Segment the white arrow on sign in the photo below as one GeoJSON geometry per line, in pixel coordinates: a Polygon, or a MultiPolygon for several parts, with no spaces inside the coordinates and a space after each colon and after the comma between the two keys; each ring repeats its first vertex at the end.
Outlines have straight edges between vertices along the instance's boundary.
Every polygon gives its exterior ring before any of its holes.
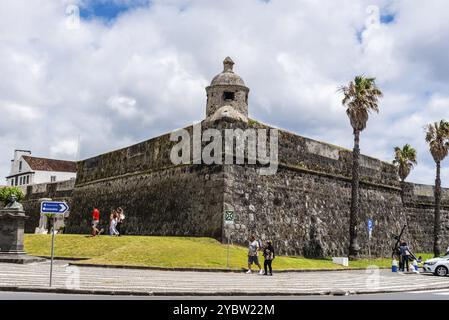
{"type": "Polygon", "coordinates": [[[59,212],[66,212],[68,209],[68,207],[65,203],[61,203],[59,204],[60,208],[59,212]]]}

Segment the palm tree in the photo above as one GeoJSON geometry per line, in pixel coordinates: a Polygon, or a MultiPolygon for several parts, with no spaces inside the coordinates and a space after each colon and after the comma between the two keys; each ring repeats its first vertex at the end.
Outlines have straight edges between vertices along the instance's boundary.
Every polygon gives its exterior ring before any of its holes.
{"type": "Polygon", "coordinates": [[[392,163],[398,167],[398,173],[402,183],[404,182],[411,170],[417,163],[417,151],[408,144],[405,144],[403,148],[397,147],[394,148],[395,154],[395,158],[392,163]]]}
{"type": "Polygon", "coordinates": [[[373,111],[379,113],[378,101],[382,94],[381,90],[376,85],[375,78],[369,78],[362,76],[357,76],[354,80],[350,82],[348,86],[343,86],[338,90],[344,94],[342,104],[347,108],[346,112],[350,120],[351,125],[353,129],[354,139],[352,177],[351,209],[350,212],[350,230],[349,234],[350,238],[349,253],[349,257],[358,258],[360,249],[358,243],[358,234],[357,229],[359,214],[359,166],[360,148],[359,146],[360,132],[365,129],[369,117],[369,113],[373,111]]]}
{"type": "Polygon", "coordinates": [[[438,123],[430,124],[426,126],[426,141],[429,145],[430,151],[436,164],[436,175],[434,196],[435,200],[434,219],[434,253],[435,257],[440,256],[441,250],[441,241],[440,237],[441,225],[441,215],[440,211],[441,193],[441,179],[440,177],[441,163],[448,154],[449,150],[449,122],[442,120],[438,123]]]}

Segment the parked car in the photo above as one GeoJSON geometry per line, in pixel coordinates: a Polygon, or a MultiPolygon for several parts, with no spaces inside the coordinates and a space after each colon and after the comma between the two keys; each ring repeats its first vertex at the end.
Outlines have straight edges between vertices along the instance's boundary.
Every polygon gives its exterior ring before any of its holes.
{"type": "Polygon", "coordinates": [[[445,276],[449,274],[449,255],[445,255],[445,256],[437,258],[430,259],[425,261],[423,265],[424,272],[430,272],[438,276],[445,276]]]}

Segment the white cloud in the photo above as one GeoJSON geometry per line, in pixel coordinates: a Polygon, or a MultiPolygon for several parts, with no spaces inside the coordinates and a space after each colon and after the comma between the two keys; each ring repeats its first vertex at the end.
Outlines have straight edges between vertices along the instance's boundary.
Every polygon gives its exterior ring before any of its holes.
{"type": "Polygon", "coordinates": [[[53,157],[57,157],[55,158],[61,157],[65,159],[74,160],[76,157],[78,149],[78,141],[74,139],[66,139],[58,142],[50,147],[50,155],[53,157]]]}
{"type": "MultiPolygon", "coordinates": [[[[441,1],[411,2],[403,0],[359,1],[355,0],[329,1],[288,0],[282,1],[235,0],[225,1],[155,0],[149,6],[134,7],[110,22],[100,19],[81,20],[78,28],[67,28],[66,8],[72,1],[19,0],[0,3],[0,67],[2,74],[0,81],[0,155],[0,172],[7,176],[10,157],[15,148],[30,148],[34,154],[44,156],[75,157],[77,136],[81,136],[80,154],[84,158],[131,144],[191,123],[204,117],[206,100],[204,89],[215,74],[221,71],[221,62],[228,54],[236,62],[235,71],[241,75],[250,88],[249,109],[251,117],[315,138],[352,148],[352,134],[337,88],[359,74],[374,76],[385,93],[380,114],[372,116],[361,140],[362,152],[386,160],[391,160],[393,146],[410,143],[418,149],[420,163],[409,179],[433,184],[433,163],[423,139],[423,127],[426,123],[449,117],[449,65],[446,58],[449,47],[449,23],[446,17],[449,3],[441,1]],[[396,16],[392,23],[365,27],[369,17],[368,6],[374,4],[396,16]]],[[[119,4],[143,4],[147,1],[113,0],[119,4]]],[[[443,183],[449,186],[449,171],[443,169],[443,183]]],[[[88,5],[92,0],[78,0],[79,4],[88,5]]]]}
{"type": "Polygon", "coordinates": [[[113,96],[108,99],[107,104],[113,111],[117,112],[119,116],[123,116],[125,118],[132,118],[138,116],[139,113],[137,108],[136,107],[136,101],[135,99],[123,96],[113,96]]]}

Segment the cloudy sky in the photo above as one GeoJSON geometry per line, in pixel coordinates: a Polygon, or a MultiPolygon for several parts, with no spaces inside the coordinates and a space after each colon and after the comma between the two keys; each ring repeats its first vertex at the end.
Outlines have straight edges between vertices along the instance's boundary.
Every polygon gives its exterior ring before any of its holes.
{"type": "MultiPolygon", "coordinates": [[[[14,149],[30,149],[35,156],[52,157],[72,160],[85,158],[147,139],[205,118],[205,88],[215,74],[222,70],[222,60],[229,55],[236,63],[234,70],[243,78],[250,89],[249,111],[252,118],[316,139],[352,148],[352,133],[337,88],[359,74],[375,77],[385,96],[381,103],[381,113],[370,118],[367,129],[362,134],[361,147],[363,153],[391,162],[393,146],[409,143],[417,149],[419,164],[410,176],[409,181],[431,184],[434,180],[434,164],[424,141],[424,124],[444,118],[449,119],[449,18],[449,2],[442,0],[411,1],[309,0],[154,0],[71,0],[0,0],[0,176],[7,176],[14,149]]],[[[449,187],[449,158],[443,164],[443,184],[449,187]]]]}

